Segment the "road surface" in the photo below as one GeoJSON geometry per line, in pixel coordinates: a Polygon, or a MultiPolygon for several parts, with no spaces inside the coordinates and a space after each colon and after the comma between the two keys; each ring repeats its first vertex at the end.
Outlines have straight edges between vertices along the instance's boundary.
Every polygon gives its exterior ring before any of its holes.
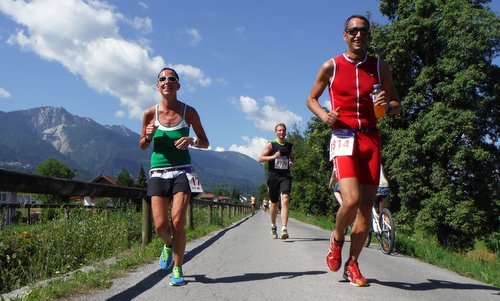
{"type": "MultiPolygon", "coordinates": [[[[289,223],[289,240],[271,239],[269,214],[261,211],[252,217],[248,217],[217,233],[188,243],[183,268],[187,285],[180,287],[169,286],[170,271],[160,270],[157,262],[145,265],[129,273],[123,278],[115,279],[111,288],[82,296],[71,298],[71,300],[234,300],[256,300],[260,301],[275,300],[347,300],[351,301],[360,300],[454,300],[491,300],[500,301],[500,290],[484,283],[463,277],[455,273],[396,253],[390,256],[382,254],[376,242],[363,250],[359,262],[361,272],[370,282],[370,287],[354,287],[342,279],[342,269],[338,272],[330,272],[325,265],[325,256],[331,232],[291,219],[289,223]]],[[[349,246],[348,236],[343,249],[343,258],[346,258],[349,246]]]]}

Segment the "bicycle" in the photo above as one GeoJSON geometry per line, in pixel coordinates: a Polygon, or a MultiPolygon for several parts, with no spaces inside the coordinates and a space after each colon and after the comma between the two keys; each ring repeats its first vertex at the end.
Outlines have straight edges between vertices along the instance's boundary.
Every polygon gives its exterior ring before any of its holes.
{"type": "Polygon", "coordinates": [[[380,209],[380,203],[385,196],[377,193],[377,197],[372,208],[372,221],[370,231],[366,240],[363,246],[368,247],[371,243],[373,232],[380,245],[382,253],[389,255],[391,254],[394,248],[395,241],[396,235],[396,230],[393,218],[391,212],[386,208],[380,209]]]}
{"type": "MultiPolygon", "coordinates": [[[[379,187],[372,209],[372,220],[370,230],[364,243],[364,247],[369,247],[373,234],[373,232],[380,245],[382,253],[389,255],[391,254],[394,248],[396,234],[396,230],[393,218],[391,212],[386,208],[379,210],[381,201],[390,195],[389,189],[384,187],[379,187]]],[[[342,200],[338,183],[333,189],[334,195],[341,206],[342,204],[342,200]]],[[[350,230],[351,226],[346,227],[345,234],[347,234],[350,230]]]]}

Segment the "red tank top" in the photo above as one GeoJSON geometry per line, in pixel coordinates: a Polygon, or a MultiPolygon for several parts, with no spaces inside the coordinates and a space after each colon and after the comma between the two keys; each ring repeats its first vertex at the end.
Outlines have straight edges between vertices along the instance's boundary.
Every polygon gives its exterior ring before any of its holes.
{"type": "Polygon", "coordinates": [[[370,94],[373,90],[373,84],[379,84],[380,73],[379,72],[379,61],[378,57],[368,56],[362,61],[356,64],[343,54],[332,59],[334,66],[332,79],[329,85],[329,92],[332,110],[334,110],[339,106],[339,117],[332,128],[352,128],[356,129],[367,128],[376,128],[377,121],[374,113],[373,104],[370,94]]]}

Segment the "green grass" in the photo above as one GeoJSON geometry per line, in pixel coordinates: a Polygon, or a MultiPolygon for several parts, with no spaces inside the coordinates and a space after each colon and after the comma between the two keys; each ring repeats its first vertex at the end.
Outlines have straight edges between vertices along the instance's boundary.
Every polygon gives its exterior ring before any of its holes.
{"type": "Polygon", "coordinates": [[[416,236],[409,237],[404,235],[398,234],[396,241],[396,250],[401,253],[417,258],[425,262],[454,271],[464,276],[478,280],[492,285],[498,288],[500,287],[500,262],[496,257],[483,246],[476,244],[475,251],[464,253],[455,253],[447,250],[439,246],[436,242],[422,239],[416,236]],[[484,254],[483,256],[472,255],[477,253],[484,254]]]}
{"type": "Polygon", "coordinates": [[[289,215],[289,216],[293,218],[309,224],[317,226],[323,229],[332,230],[334,229],[334,225],[333,220],[331,217],[323,216],[315,216],[301,212],[297,211],[294,211],[290,210],[289,215]]]}
{"type": "MultiPolygon", "coordinates": [[[[31,284],[31,292],[14,300],[52,300],[111,287],[112,279],[125,275],[129,270],[157,260],[162,243],[156,236],[144,249],[141,245],[141,213],[131,212],[91,213],[72,211],[71,219],[62,218],[42,225],[20,226],[10,227],[0,231],[0,262],[5,269],[0,270],[0,287],[4,292],[13,290],[27,284],[31,284]],[[84,266],[94,265],[95,269],[84,272],[80,271],[72,272],[70,277],[55,277],[84,266]],[[108,258],[115,258],[115,263],[105,265],[102,261],[108,258]],[[38,281],[52,277],[51,281],[43,285],[38,281]],[[19,258],[31,258],[23,261],[19,258]],[[56,264],[49,264],[54,259],[56,264]]],[[[249,214],[229,217],[226,209],[223,219],[213,216],[212,222],[208,223],[208,210],[202,206],[194,206],[194,229],[186,229],[188,240],[198,238],[230,225],[249,214]]]]}
{"type": "MultiPolygon", "coordinates": [[[[499,260],[494,253],[488,251],[484,243],[480,241],[476,242],[474,250],[466,253],[454,253],[440,246],[434,241],[430,241],[418,235],[408,236],[403,234],[397,233],[395,251],[418,259],[428,263],[454,271],[461,275],[481,281],[492,285],[500,289],[500,264],[499,260]]],[[[333,219],[330,217],[315,217],[299,212],[292,211],[289,216],[299,220],[329,230],[334,229],[333,219]]],[[[387,256],[382,254],[380,256],[387,256]]]]}

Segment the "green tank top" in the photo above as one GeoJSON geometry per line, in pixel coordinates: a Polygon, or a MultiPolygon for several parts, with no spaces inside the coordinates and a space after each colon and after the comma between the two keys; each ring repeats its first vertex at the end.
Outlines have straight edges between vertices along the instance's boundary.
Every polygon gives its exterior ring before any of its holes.
{"type": "Polygon", "coordinates": [[[184,107],[182,119],[178,124],[171,126],[162,125],[159,120],[158,111],[158,105],[156,105],[155,114],[155,125],[157,128],[153,137],[153,151],[151,155],[151,169],[155,168],[185,165],[191,164],[191,158],[188,150],[180,150],[175,147],[174,142],[182,137],[188,137],[190,129],[189,126],[185,120],[185,116],[187,105],[184,103],[184,107]]]}

